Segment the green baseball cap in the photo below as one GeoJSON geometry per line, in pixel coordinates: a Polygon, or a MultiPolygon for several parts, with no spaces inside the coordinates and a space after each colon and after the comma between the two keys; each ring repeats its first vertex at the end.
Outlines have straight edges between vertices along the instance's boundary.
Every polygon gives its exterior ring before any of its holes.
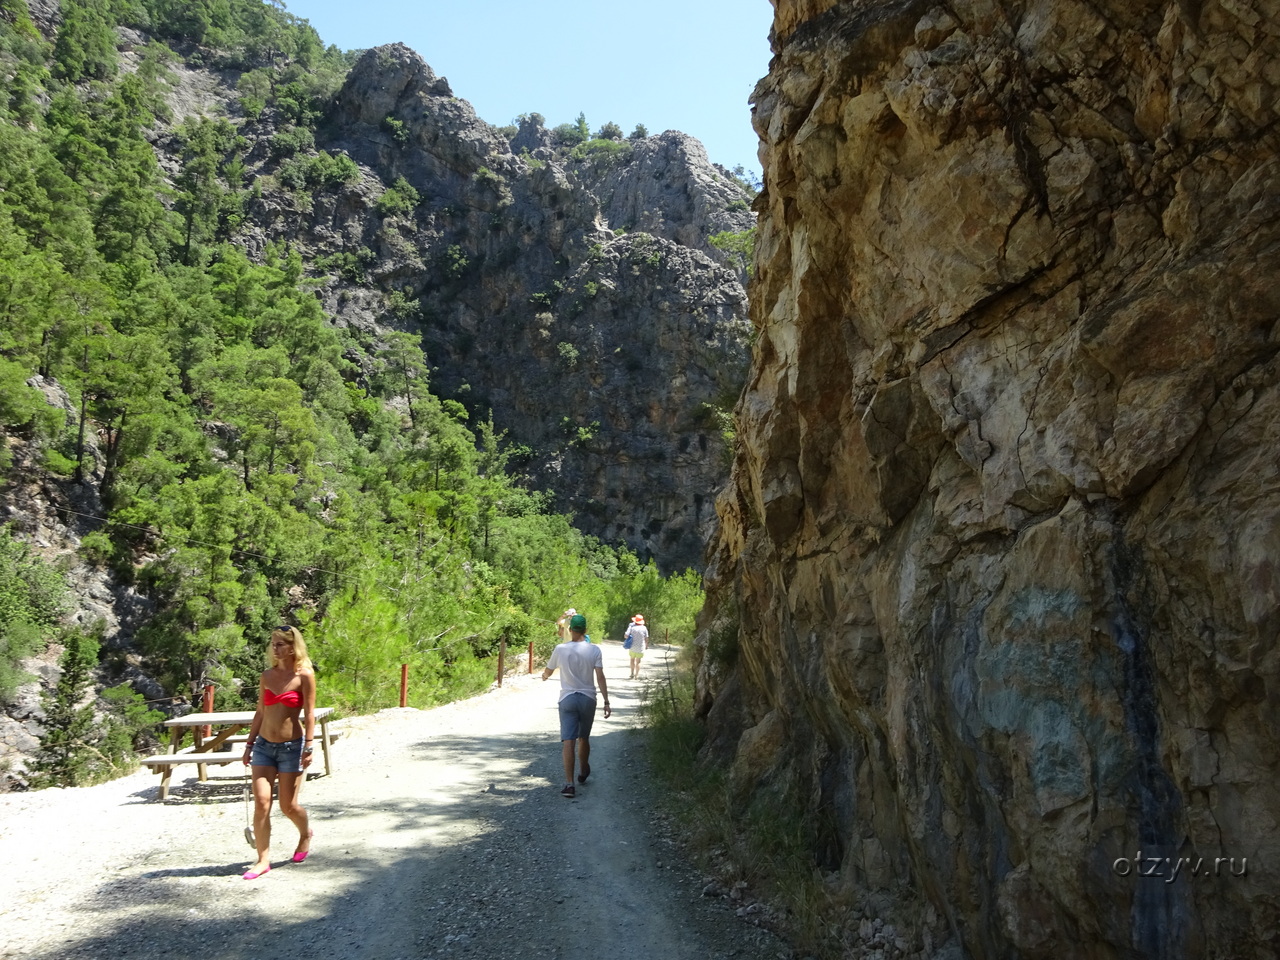
{"type": "Polygon", "coordinates": [[[587,624],[585,616],[578,614],[574,614],[569,621],[569,628],[571,631],[585,633],[587,624]]]}

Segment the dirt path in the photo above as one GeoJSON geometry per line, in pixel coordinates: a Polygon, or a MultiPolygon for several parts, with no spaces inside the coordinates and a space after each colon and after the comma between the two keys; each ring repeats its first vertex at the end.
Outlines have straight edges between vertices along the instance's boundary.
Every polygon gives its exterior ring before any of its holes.
{"type": "MultiPolygon", "coordinates": [[[[654,806],[638,732],[639,683],[631,681],[620,645],[603,644],[614,714],[607,722],[597,713],[590,780],[572,801],[561,798],[556,679],[508,678],[501,690],[430,711],[392,710],[349,721],[334,750],[335,776],[311,779],[303,791],[316,833],[312,856],[301,866],[289,862],[297,834],[276,811],[272,873],[253,882],[240,879],[253,856],[243,837],[245,810],[240,780],[224,777],[201,785],[190,771],[164,804],[158,801],[158,776],[145,772],[95,787],[0,796],[0,958],[30,960],[198,958],[363,958],[383,960],[435,957],[707,960],[720,957],[771,958],[791,955],[783,942],[735,917],[732,901],[701,896],[704,880],[682,861],[654,806]]],[[[660,676],[666,651],[652,650],[644,663],[649,677],[660,676]]]]}

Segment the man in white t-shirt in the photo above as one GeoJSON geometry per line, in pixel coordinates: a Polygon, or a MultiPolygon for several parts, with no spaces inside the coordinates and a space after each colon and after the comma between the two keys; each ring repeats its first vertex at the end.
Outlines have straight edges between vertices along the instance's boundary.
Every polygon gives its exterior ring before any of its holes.
{"type": "Polygon", "coordinates": [[[630,678],[634,679],[638,678],[642,659],[646,650],[649,633],[642,615],[637,614],[633,617],[633,621],[627,628],[624,634],[625,646],[628,652],[631,671],[630,678]]]}
{"type": "Polygon", "coordinates": [[[574,798],[575,742],[579,764],[578,783],[585,783],[591,772],[589,761],[590,749],[589,738],[596,710],[596,683],[603,699],[604,717],[609,718],[611,713],[600,647],[585,641],[586,619],[580,613],[569,617],[570,642],[556,645],[541,677],[545,682],[556,669],[560,669],[561,689],[559,703],[562,749],[565,783],[560,793],[569,798],[574,798]]]}

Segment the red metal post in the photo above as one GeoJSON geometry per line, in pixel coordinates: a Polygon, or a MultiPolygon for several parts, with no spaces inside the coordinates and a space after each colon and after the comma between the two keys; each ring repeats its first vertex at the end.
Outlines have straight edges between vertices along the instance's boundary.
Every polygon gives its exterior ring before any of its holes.
{"type": "MultiPolygon", "coordinates": [[[[213,712],[215,687],[211,684],[207,684],[203,689],[202,712],[209,713],[213,712]]],[[[211,726],[207,725],[203,727],[202,737],[207,737],[211,736],[211,726]]]]}
{"type": "Polygon", "coordinates": [[[530,641],[528,645],[528,673],[531,674],[534,672],[534,664],[533,660],[534,656],[534,642],[530,641]]]}
{"type": "Polygon", "coordinates": [[[497,678],[497,685],[501,688],[505,669],[505,657],[507,641],[504,636],[500,642],[500,648],[498,661],[497,678]]]}
{"type": "Polygon", "coordinates": [[[408,664],[402,664],[401,667],[400,693],[399,705],[402,709],[407,706],[407,688],[408,664]]]}

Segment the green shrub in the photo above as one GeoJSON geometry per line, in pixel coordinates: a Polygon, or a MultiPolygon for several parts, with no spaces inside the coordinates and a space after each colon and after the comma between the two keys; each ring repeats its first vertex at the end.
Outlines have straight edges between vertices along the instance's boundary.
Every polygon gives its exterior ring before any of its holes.
{"type": "Polygon", "coordinates": [[[242,95],[238,101],[241,109],[246,118],[251,121],[256,121],[260,119],[264,110],[267,102],[262,98],[250,95],[242,95]]]}
{"type": "Polygon", "coordinates": [[[446,272],[454,279],[460,278],[466,271],[470,262],[465,250],[459,245],[455,244],[449,246],[444,255],[444,264],[446,272]]]}
{"type": "Polygon", "coordinates": [[[332,155],[322,150],[317,156],[297,157],[285,162],[281,167],[278,174],[279,181],[291,190],[300,191],[307,189],[329,189],[359,179],[359,166],[346,153],[332,155]]]}
{"type": "Polygon", "coordinates": [[[299,126],[312,126],[321,114],[319,99],[308,91],[300,80],[293,80],[276,91],[276,105],[283,115],[299,126]]]}
{"type": "Polygon", "coordinates": [[[725,253],[735,268],[752,276],[754,247],[757,228],[753,227],[745,231],[725,231],[714,234],[708,238],[708,243],[725,253]]]}
{"type": "Polygon", "coordinates": [[[331,271],[336,273],[343,279],[352,283],[365,283],[367,278],[366,269],[376,258],[375,254],[367,248],[362,247],[357,251],[343,251],[324,257],[318,258],[315,262],[316,268],[322,271],[331,271]]]}
{"type": "Polygon", "coordinates": [[[731,668],[736,662],[738,654],[738,645],[739,627],[736,619],[727,623],[720,625],[709,634],[706,651],[706,655],[710,661],[725,669],[731,668]]]}
{"type": "Polygon", "coordinates": [[[126,683],[102,690],[102,696],[109,706],[103,721],[98,750],[110,768],[102,773],[113,777],[127,774],[138,767],[138,750],[148,751],[157,746],[159,726],[166,718],[164,713],[148,707],[144,698],[126,683]]]}
{"type": "Polygon", "coordinates": [[[70,594],[64,574],[53,565],[32,554],[29,547],[14,536],[11,526],[0,527],[0,701],[7,700],[26,676],[19,668],[19,662],[38,651],[66,609],[70,594]]]}
{"type": "Polygon", "coordinates": [[[693,718],[694,677],[691,660],[692,647],[685,647],[677,654],[676,663],[659,676],[658,681],[644,686],[641,696],[641,715],[645,722],[650,761],[659,780],[674,790],[691,791],[697,788],[701,779],[696,768],[697,754],[705,738],[704,726],[693,718]]]}
{"type": "Polygon", "coordinates": [[[383,127],[387,130],[398,145],[403,146],[407,145],[409,138],[409,134],[406,126],[404,122],[392,116],[387,116],[383,122],[383,127]]]}
{"type": "Polygon", "coordinates": [[[590,161],[601,166],[611,166],[625,162],[630,159],[633,149],[632,144],[626,141],[609,139],[593,139],[575,146],[570,155],[571,159],[578,161],[590,161]]]}
{"type": "Polygon", "coordinates": [[[420,300],[410,298],[403,290],[393,290],[388,297],[388,311],[398,320],[405,320],[412,316],[420,307],[420,300]]]}
{"type": "Polygon", "coordinates": [[[114,554],[115,547],[110,537],[102,531],[91,531],[82,538],[77,553],[87,562],[96,566],[106,566],[114,554]]]}
{"type": "Polygon", "coordinates": [[[55,449],[50,448],[43,451],[41,459],[44,467],[52,473],[61,477],[70,477],[76,472],[76,461],[64,455],[55,449]]]}
{"type": "Polygon", "coordinates": [[[63,411],[51,406],[39,390],[26,382],[33,372],[26,365],[0,357],[0,428],[12,428],[43,438],[55,436],[61,431],[65,418],[63,411]]]}
{"type": "Polygon", "coordinates": [[[381,216],[404,215],[411,214],[421,201],[421,197],[418,191],[401,176],[379,198],[376,204],[376,209],[381,216]]]}
{"type": "Polygon", "coordinates": [[[496,188],[500,188],[505,185],[505,181],[502,176],[485,166],[481,166],[472,177],[479,183],[496,188]]]}
{"type": "Polygon", "coordinates": [[[270,155],[273,160],[279,160],[295,156],[296,154],[313,150],[315,146],[314,135],[310,129],[304,127],[290,126],[274,134],[269,142],[268,149],[270,155]]]}
{"type": "Polygon", "coordinates": [[[559,356],[569,370],[576,370],[580,356],[578,349],[572,344],[567,342],[561,342],[557,344],[557,352],[559,356]]]}
{"type": "Polygon", "coordinates": [[[578,124],[565,124],[557,125],[551,132],[554,142],[563,146],[573,146],[585,142],[589,137],[589,133],[582,131],[578,124]]]}

